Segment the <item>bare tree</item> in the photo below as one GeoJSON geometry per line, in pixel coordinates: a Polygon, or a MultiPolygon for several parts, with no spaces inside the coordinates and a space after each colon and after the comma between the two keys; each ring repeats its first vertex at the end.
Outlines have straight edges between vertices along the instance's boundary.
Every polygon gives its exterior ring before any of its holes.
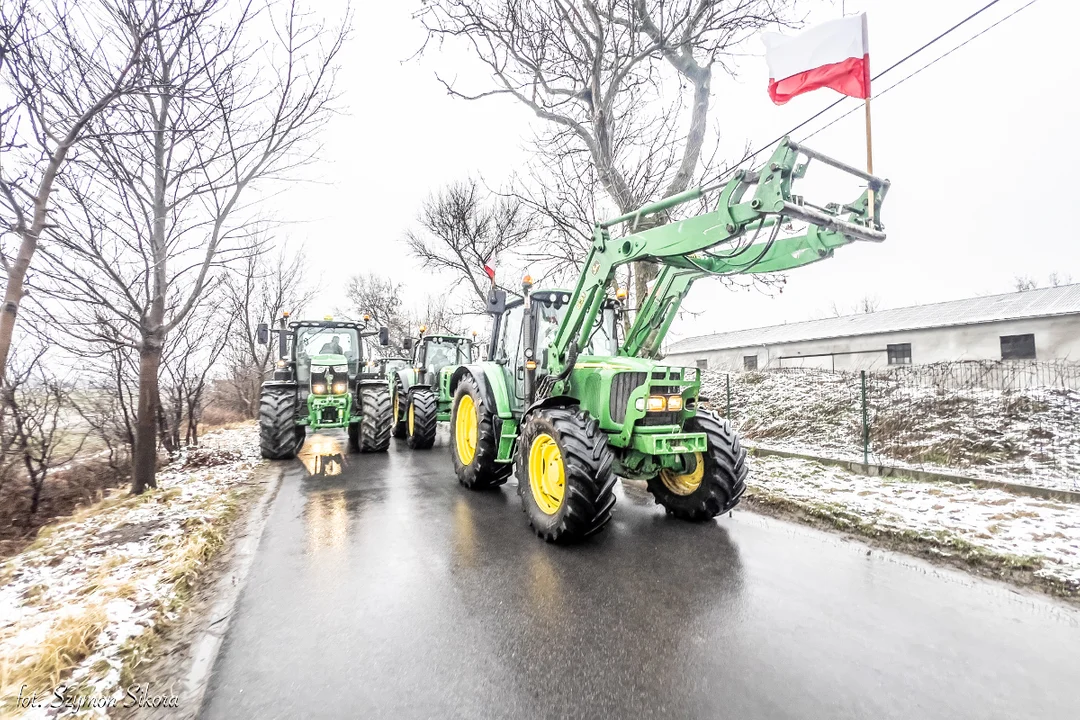
{"type": "MultiPolygon", "coordinates": [[[[132,492],[155,486],[159,392],[158,378],[167,336],[181,326],[205,293],[222,283],[221,267],[260,251],[253,211],[240,204],[246,190],[260,181],[276,179],[312,158],[314,136],[332,111],[335,61],[346,33],[346,23],[316,24],[296,2],[271,3],[263,14],[251,3],[232,5],[219,0],[107,0],[121,7],[148,6],[147,27],[130,25],[128,35],[149,37],[139,57],[146,91],[115,102],[106,123],[96,121],[94,139],[63,185],[76,201],[41,252],[47,257],[47,288],[51,298],[62,302],[64,325],[84,344],[123,344],[139,351],[139,393],[132,472],[132,492]],[[261,29],[272,28],[274,38],[252,50],[245,43],[261,29]]],[[[141,17],[131,13],[118,16],[132,24],[141,17]]]]}
{"type": "Polygon", "coordinates": [[[1037,289],[1039,286],[1037,281],[1028,276],[1018,276],[1020,275],[1014,277],[1014,289],[1019,292],[1037,289]]]}
{"type": "Polygon", "coordinates": [[[13,362],[4,381],[3,396],[3,423],[2,434],[8,437],[1,442],[7,452],[6,460],[13,458],[22,465],[31,493],[30,513],[37,513],[47,477],[51,470],[72,460],[81,449],[84,437],[61,453],[60,448],[69,435],[64,416],[70,408],[67,387],[62,381],[46,372],[42,362],[43,348],[32,354],[24,363],[13,362]]]}
{"type": "Polygon", "coordinates": [[[515,199],[503,197],[485,198],[475,179],[455,183],[428,197],[417,218],[422,230],[407,232],[406,239],[412,254],[420,260],[424,267],[439,272],[446,272],[451,278],[450,290],[464,287],[468,296],[467,309],[476,312],[483,312],[490,282],[484,271],[485,263],[500,264],[512,261],[513,254],[524,247],[529,239],[532,226],[528,215],[515,199]]]}
{"type": "Polygon", "coordinates": [[[292,249],[284,242],[275,253],[265,253],[247,258],[238,271],[225,277],[225,305],[229,315],[235,319],[236,325],[227,342],[223,357],[226,368],[224,382],[228,388],[228,405],[246,417],[257,417],[261,384],[276,358],[277,346],[273,343],[259,345],[255,339],[259,323],[273,324],[286,311],[295,317],[311,300],[316,292],[307,286],[303,247],[292,249]]]}
{"type": "Polygon", "coordinates": [[[26,291],[26,276],[48,221],[57,179],[76,145],[96,133],[92,126],[119,99],[142,88],[141,61],[145,44],[148,8],[84,2],[77,5],[59,0],[30,4],[29,0],[14,0],[0,4],[0,85],[11,101],[0,109],[0,150],[4,158],[0,171],[0,261],[5,277],[4,302],[0,315],[0,380],[5,374],[17,314],[26,291]],[[8,233],[18,240],[12,257],[2,242],[8,233]]]}
{"type": "MultiPolygon", "coordinates": [[[[791,2],[783,0],[545,0],[524,3],[513,0],[429,0],[417,15],[432,41],[463,40],[490,72],[491,86],[474,90],[461,89],[456,82],[437,76],[452,96],[470,99],[507,94],[528,107],[551,128],[539,146],[545,155],[587,162],[618,212],[628,212],[658,195],[668,196],[685,190],[700,171],[710,109],[714,66],[732,74],[731,61],[742,43],[763,28],[782,23],[791,2]],[[680,111],[689,105],[689,120],[680,111]]],[[[640,262],[635,268],[635,294],[640,304],[655,270],[640,262]]]]}
{"type": "MultiPolygon", "coordinates": [[[[346,307],[337,309],[339,313],[358,321],[366,315],[375,327],[387,327],[391,338],[398,340],[412,334],[411,324],[404,302],[404,284],[374,272],[356,274],[350,278],[346,287],[345,296],[348,302],[346,307]]],[[[375,352],[384,352],[380,349],[375,352]]]]}

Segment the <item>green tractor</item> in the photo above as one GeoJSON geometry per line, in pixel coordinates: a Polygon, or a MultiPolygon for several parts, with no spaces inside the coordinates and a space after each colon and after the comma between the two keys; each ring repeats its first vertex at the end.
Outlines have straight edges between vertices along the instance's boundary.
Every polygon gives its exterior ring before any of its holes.
{"type": "Polygon", "coordinates": [[[397,370],[391,382],[393,413],[393,436],[406,439],[410,449],[430,449],[435,442],[437,422],[450,420],[450,399],[440,400],[440,388],[450,380],[449,370],[473,362],[476,343],[474,332],[472,338],[454,335],[426,334],[426,326],[421,326],[419,338],[405,338],[404,349],[412,355],[408,365],[397,370]]]}
{"type": "MultiPolygon", "coordinates": [[[[678,519],[709,520],[735,507],[746,487],[746,452],[730,422],[699,406],[700,370],[658,363],[662,343],[693,281],[707,276],[786,271],[831,257],[835,249],[856,241],[882,242],[886,237],[878,218],[890,183],[785,139],[765,166],[755,171],[738,171],[727,184],[693,189],[598,225],[574,290],[533,290],[531,280],[523,281],[523,297],[507,302],[506,292],[492,288],[488,300],[493,327],[486,361],[443,370],[438,405],[450,410],[451,451],[458,481],[471,490],[498,487],[515,474],[524,511],[537,534],[549,542],[574,541],[601,530],[612,516],[616,476],[645,481],[656,502],[678,519]],[[814,159],[862,179],[868,188],[851,204],[812,205],[790,190],[814,159]],[[659,273],[624,338],[620,336],[623,292],[615,288],[616,269],[639,260],[659,264],[659,273]],[[715,210],[635,232],[641,219],[662,214],[719,189],[715,210]],[[630,222],[630,234],[613,238],[610,228],[630,222]],[[790,220],[807,223],[800,235],[790,229],[790,220]]],[[[423,403],[434,404],[424,389],[423,403]]]]}
{"type": "MultiPolygon", "coordinates": [[[[362,452],[382,452],[388,449],[392,422],[390,394],[385,379],[364,377],[363,338],[378,335],[380,345],[388,346],[388,332],[386,328],[368,332],[366,323],[335,321],[328,317],[322,321],[288,321],[288,313],[284,313],[277,328],[279,356],[272,378],[262,383],[259,421],[261,454],[265,459],[293,459],[303,445],[307,429],[347,428],[350,450],[362,452]]],[[[259,324],[258,343],[269,343],[270,329],[267,324],[259,324]]]]}

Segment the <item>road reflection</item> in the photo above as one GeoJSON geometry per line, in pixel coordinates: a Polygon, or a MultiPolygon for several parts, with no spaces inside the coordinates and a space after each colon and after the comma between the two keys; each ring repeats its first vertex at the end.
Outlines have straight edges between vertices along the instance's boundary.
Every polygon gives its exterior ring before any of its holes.
{"type": "Polygon", "coordinates": [[[329,550],[340,550],[346,547],[348,539],[348,512],[344,490],[339,489],[309,497],[304,509],[304,516],[306,531],[307,548],[310,553],[329,550]]]}
{"type": "Polygon", "coordinates": [[[299,457],[311,477],[327,477],[339,475],[343,472],[346,463],[345,456],[347,449],[347,438],[343,435],[339,436],[320,433],[309,433],[299,457]]]}

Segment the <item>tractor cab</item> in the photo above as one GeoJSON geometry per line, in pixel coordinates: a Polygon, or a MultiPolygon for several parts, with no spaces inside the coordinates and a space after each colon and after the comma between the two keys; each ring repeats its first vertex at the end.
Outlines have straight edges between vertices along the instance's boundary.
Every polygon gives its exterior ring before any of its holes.
{"type": "Polygon", "coordinates": [[[416,380],[412,383],[433,386],[437,384],[439,375],[443,368],[467,364],[473,361],[475,340],[463,336],[445,335],[425,335],[425,326],[421,326],[421,334],[419,338],[409,338],[405,340],[405,349],[411,353],[411,366],[416,372],[416,380]]]}

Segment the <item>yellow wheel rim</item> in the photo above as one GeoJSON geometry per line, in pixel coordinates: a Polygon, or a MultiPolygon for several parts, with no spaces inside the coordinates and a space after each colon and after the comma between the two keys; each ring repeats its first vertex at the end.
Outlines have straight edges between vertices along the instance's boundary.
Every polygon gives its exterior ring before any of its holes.
{"type": "Polygon", "coordinates": [[[395,423],[400,419],[399,405],[400,403],[399,396],[396,392],[393,397],[393,417],[395,423]]]}
{"type": "Polygon", "coordinates": [[[661,470],[660,477],[664,485],[672,492],[677,495],[686,496],[696,491],[701,485],[704,473],[703,455],[699,452],[694,454],[694,469],[686,474],[680,474],[666,468],[661,470]]]}
{"type": "Polygon", "coordinates": [[[534,440],[529,451],[529,483],[534,498],[538,506],[545,514],[552,515],[557,512],[563,501],[565,489],[565,471],[560,450],[554,438],[546,434],[540,434],[534,440]]]}
{"type": "Polygon", "coordinates": [[[474,459],[478,442],[478,412],[474,401],[471,395],[465,394],[461,398],[458,404],[454,429],[457,454],[462,465],[469,466],[474,459]]]}
{"type": "Polygon", "coordinates": [[[409,435],[414,435],[414,405],[410,402],[408,412],[407,426],[409,435]]]}

